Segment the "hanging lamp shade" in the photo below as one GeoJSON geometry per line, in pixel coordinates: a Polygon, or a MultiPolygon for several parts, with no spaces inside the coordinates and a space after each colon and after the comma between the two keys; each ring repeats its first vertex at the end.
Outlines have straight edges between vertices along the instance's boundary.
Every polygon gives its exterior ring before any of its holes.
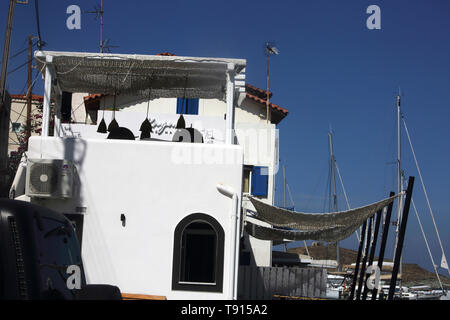
{"type": "MultiPolygon", "coordinates": [[[[107,133],[107,128],[105,120],[104,121],[105,106],[103,106],[102,120],[101,121],[99,124],[97,131],[99,133],[107,133]]],[[[99,98],[101,99],[101,97],[99,98]]],[[[100,101],[101,104],[101,100],[100,101]]]]}
{"type": "Polygon", "coordinates": [[[152,130],[152,126],[148,118],[146,118],[141,125],[140,129],[141,133],[140,139],[147,139],[151,137],[152,130]]]}
{"type": "Polygon", "coordinates": [[[119,127],[119,126],[115,118],[116,106],[116,100],[117,92],[115,92],[114,97],[113,110],[113,114],[112,119],[109,125],[108,126],[108,132],[110,132],[115,129],[119,127]]]}
{"type": "Polygon", "coordinates": [[[147,109],[146,118],[142,123],[139,130],[141,131],[141,135],[140,138],[141,140],[145,139],[149,139],[151,136],[152,130],[152,126],[148,118],[149,109],[151,96],[151,85],[149,85],[149,89],[147,105],[147,109]]]}
{"type": "Polygon", "coordinates": [[[97,131],[99,133],[107,133],[107,128],[106,123],[103,117],[101,121],[99,124],[97,131]]]}
{"type": "Polygon", "coordinates": [[[114,117],[108,126],[107,131],[110,132],[115,129],[119,127],[119,126],[116,120],[115,119],[114,117]]]}
{"type": "Polygon", "coordinates": [[[185,121],[183,116],[181,113],[180,116],[178,120],[176,125],[176,129],[185,129],[186,127],[185,121]]]}

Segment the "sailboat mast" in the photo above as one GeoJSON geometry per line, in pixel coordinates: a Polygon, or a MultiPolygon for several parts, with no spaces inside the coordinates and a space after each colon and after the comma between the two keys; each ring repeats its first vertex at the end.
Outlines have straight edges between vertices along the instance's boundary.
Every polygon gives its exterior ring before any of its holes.
{"type": "MultiPolygon", "coordinates": [[[[333,193],[333,208],[334,212],[338,212],[337,199],[336,183],[335,170],[335,159],[333,149],[333,145],[332,134],[331,130],[328,135],[329,141],[330,158],[331,174],[333,193]]],[[[337,270],[340,271],[340,257],[339,246],[339,242],[336,242],[336,250],[337,270]]]]}
{"type": "MultiPolygon", "coordinates": [[[[285,165],[283,165],[283,205],[286,210],[286,182],[285,169],[285,165]]],[[[285,252],[287,252],[287,246],[286,241],[284,244],[285,252]]]]}
{"type": "Polygon", "coordinates": [[[329,138],[330,158],[331,174],[333,193],[333,208],[334,212],[338,212],[337,203],[336,182],[335,175],[335,160],[333,151],[333,147],[332,134],[331,132],[328,134],[329,138]]]}
{"type": "Polygon", "coordinates": [[[285,165],[283,165],[283,192],[284,190],[283,194],[284,200],[283,205],[285,209],[287,205],[286,198],[286,182],[285,169],[285,165]]]}
{"type": "MultiPolygon", "coordinates": [[[[397,96],[397,155],[397,191],[400,195],[403,191],[403,179],[401,167],[401,161],[402,157],[401,148],[401,97],[400,92],[397,96]]],[[[397,217],[396,234],[397,232],[396,248],[398,244],[399,230],[402,218],[402,205],[403,197],[401,194],[398,199],[398,203],[397,207],[398,211],[397,213],[397,217]]],[[[400,267],[399,269],[401,275],[402,273],[402,259],[400,256],[400,267]]],[[[401,287],[401,279],[400,282],[400,289],[401,287]]]]}
{"type": "MultiPolygon", "coordinates": [[[[401,151],[401,99],[400,95],[401,94],[397,95],[397,147],[398,145],[397,154],[397,190],[399,194],[403,191],[403,180],[401,166],[401,160],[402,156],[401,151]]],[[[402,199],[401,195],[398,202],[398,215],[397,234],[399,229],[399,224],[401,220],[402,199]]]]}

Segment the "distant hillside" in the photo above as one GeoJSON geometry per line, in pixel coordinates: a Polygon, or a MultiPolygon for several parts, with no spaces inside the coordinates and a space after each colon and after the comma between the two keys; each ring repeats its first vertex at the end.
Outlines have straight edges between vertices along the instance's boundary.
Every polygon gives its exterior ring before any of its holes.
{"type": "MultiPolygon", "coordinates": [[[[439,288],[439,284],[437,279],[435,273],[427,271],[416,264],[403,263],[403,283],[405,286],[428,285],[434,288],[439,288]]],[[[329,246],[322,245],[318,246],[309,246],[308,249],[310,256],[315,259],[327,259],[336,260],[336,247],[331,245],[329,246]]],[[[340,253],[341,265],[349,265],[356,262],[357,256],[357,251],[340,247],[340,253]]],[[[305,247],[298,247],[296,248],[289,248],[288,252],[307,255],[305,247]]],[[[450,288],[450,279],[440,274],[441,281],[446,288],[450,288]]],[[[383,260],[387,262],[392,262],[392,259],[386,259],[383,260]]],[[[378,260],[376,256],[374,260],[378,260]]]]}

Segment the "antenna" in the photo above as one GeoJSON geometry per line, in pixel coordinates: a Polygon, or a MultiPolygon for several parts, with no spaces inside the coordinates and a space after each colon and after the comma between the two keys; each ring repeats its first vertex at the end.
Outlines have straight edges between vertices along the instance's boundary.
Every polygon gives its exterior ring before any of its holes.
{"type": "Polygon", "coordinates": [[[103,43],[102,49],[108,53],[111,53],[110,49],[113,48],[118,48],[119,46],[114,45],[110,45],[108,44],[110,39],[108,37],[103,43]]]}
{"type": "Polygon", "coordinates": [[[100,5],[96,4],[94,8],[94,11],[86,11],[83,13],[94,14],[95,14],[95,20],[98,20],[100,17],[100,53],[103,53],[104,49],[107,49],[108,53],[110,48],[114,48],[119,46],[106,45],[110,41],[107,38],[104,42],[103,39],[103,16],[104,12],[103,7],[103,0],[100,0],[100,5]]]}
{"type": "Polygon", "coordinates": [[[267,93],[266,100],[266,110],[267,114],[266,115],[267,123],[269,123],[270,119],[270,115],[269,108],[270,104],[269,83],[269,58],[271,54],[279,55],[279,50],[276,48],[274,43],[272,42],[266,42],[265,45],[265,51],[267,62],[267,88],[266,95],[267,93]]]}
{"type": "Polygon", "coordinates": [[[275,54],[278,55],[279,53],[279,49],[276,47],[274,42],[266,42],[265,45],[266,53],[267,55],[271,54],[275,54]]]}

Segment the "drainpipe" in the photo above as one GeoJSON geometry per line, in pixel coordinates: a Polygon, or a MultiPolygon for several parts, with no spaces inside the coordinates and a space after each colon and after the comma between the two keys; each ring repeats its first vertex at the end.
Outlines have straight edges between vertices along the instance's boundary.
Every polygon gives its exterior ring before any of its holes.
{"type": "Polygon", "coordinates": [[[239,229],[240,221],[240,217],[239,213],[240,203],[239,205],[240,200],[239,196],[232,187],[219,183],[217,186],[218,191],[224,195],[232,199],[232,209],[231,216],[234,227],[232,230],[232,236],[233,242],[230,246],[230,255],[232,258],[232,273],[230,281],[230,286],[232,289],[232,299],[237,301],[237,292],[238,270],[238,261],[239,247],[238,249],[240,234],[239,229]]]}

